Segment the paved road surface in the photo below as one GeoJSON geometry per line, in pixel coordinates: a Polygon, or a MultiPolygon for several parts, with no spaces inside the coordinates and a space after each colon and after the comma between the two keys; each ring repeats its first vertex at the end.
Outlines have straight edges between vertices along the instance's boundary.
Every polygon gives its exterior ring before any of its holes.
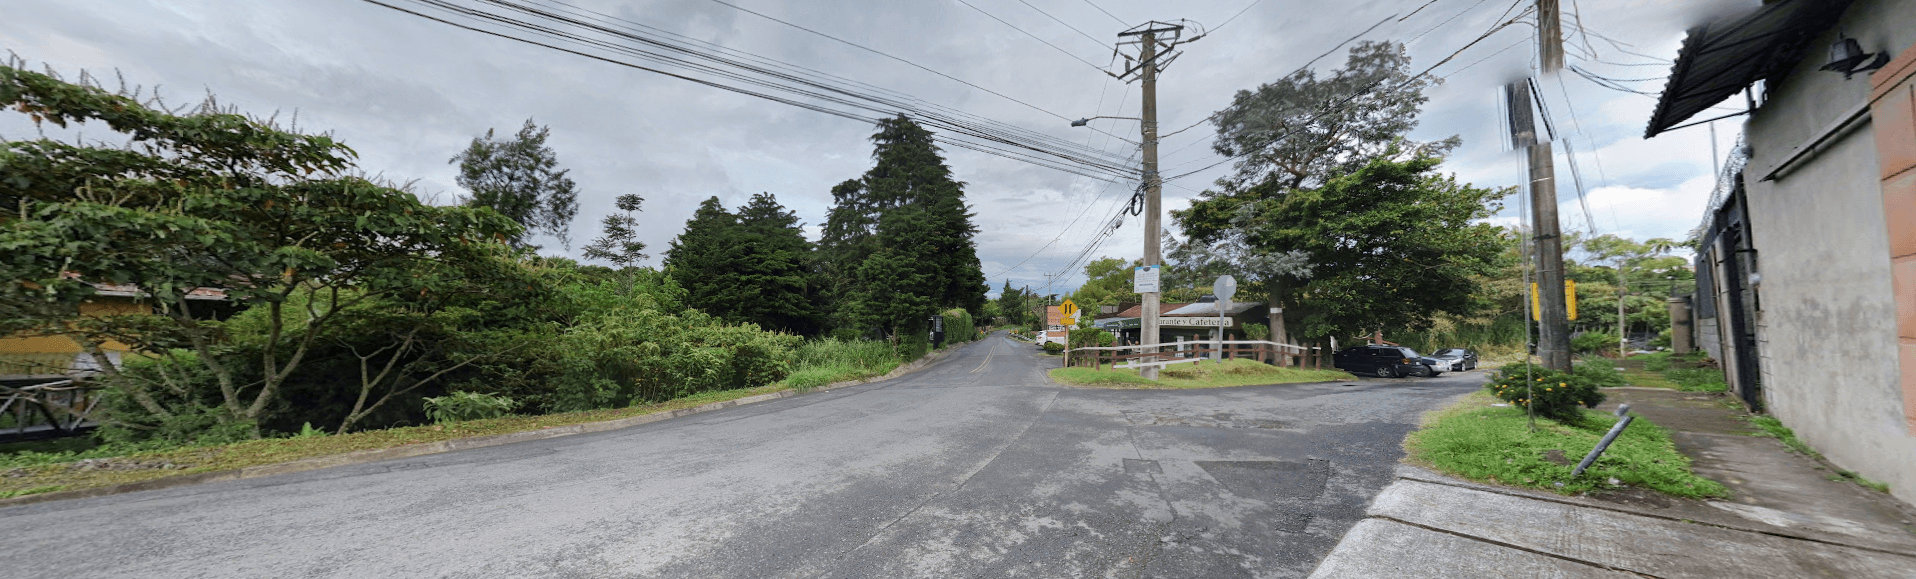
{"type": "Polygon", "coordinates": [[[934,367],[900,379],[759,403],[620,430],[280,476],[0,509],[0,528],[10,529],[0,571],[15,577],[1304,577],[1362,515],[1366,504],[1391,478],[1400,443],[1419,413],[1482,382],[1477,373],[1414,379],[1181,391],[1098,390],[1048,384],[1041,371],[1057,363],[1023,344],[996,335],[965,347],[934,367]]]}

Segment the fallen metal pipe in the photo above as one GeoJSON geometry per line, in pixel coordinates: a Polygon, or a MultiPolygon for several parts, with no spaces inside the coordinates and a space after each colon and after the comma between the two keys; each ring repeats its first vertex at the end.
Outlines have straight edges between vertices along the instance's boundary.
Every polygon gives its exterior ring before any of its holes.
{"type": "Polygon", "coordinates": [[[1635,418],[1627,415],[1629,404],[1621,404],[1615,413],[1620,419],[1573,471],[1572,477],[1580,476],[1594,462],[1635,418]]]}

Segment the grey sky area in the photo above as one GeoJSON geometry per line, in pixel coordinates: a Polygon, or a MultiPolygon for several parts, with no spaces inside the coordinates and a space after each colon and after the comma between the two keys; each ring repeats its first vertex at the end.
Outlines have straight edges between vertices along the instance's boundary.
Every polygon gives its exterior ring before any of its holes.
{"type": "MultiPolygon", "coordinates": [[[[450,199],[460,193],[447,160],[489,127],[509,134],[528,116],[551,128],[551,143],[582,189],[571,255],[592,236],[617,195],[636,192],[647,200],[640,221],[655,264],[701,200],[715,195],[734,208],[763,190],[797,211],[814,237],[830,204],[829,188],[871,166],[868,124],[458,28],[357,0],[0,0],[0,47],[71,76],[81,70],[161,90],[173,103],[192,103],[208,91],[252,114],[296,113],[302,130],[331,132],[358,151],[360,168],[450,199]]],[[[1531,0],[1213,1],[1175,3],[1107,0],[932,0],[897,2],[735,0],[734,4],[892,55],[1033,105],[1028,107],[905,64],[706,0],[567,0],[575,6],[922,99],[929,102],[1127,157],[1135,145],[1067,123],[1062,117],[1138,116],[1138,85],[1119,83],[1061,51],[1104,66],[1119,30],[1150,20],[1193,20],[1213,30],[1166,70],[1159,88],[1160,120],[1166,133],[1200,121],[1229,102],[1234,92],[1275,80],[1382,20],[1364,39],[1406,40],[1419,71],[1451,55],[1531,0]]],[[[1539,81],[1559,128],[1575,147],[1593,219],[1586,221],[1564,165],[1565,228],[1635,237],[1682,237],[1697,223],[1713,183],[1708,128],[1699,126],[1644,141],[1641,136],[1655,97],[1610,90],[1568,73],[1539,81]]],[[[945,151],[977,214],[979,254],[991,283],[1042,286],[1080,255],[1137,258],[1142,252],[1141,221],[1131,218],[1099,246],[1086,248],[1124,204],[1130,188],[949,146],[945,151]]],[[[1446,80],[1432,91],[1414,138],[1428,140],[1459,134],[1465,141],[1444,169],[1480,187],[1520,185],[1523,166],[1499,139],[1497,87],[1526,73],[1534,54],[1534,27],[1519,23],[1478,42],[1432,72],[1446,80]]],[[[1674,56],[1685,29],[1728,7],[1753,5],[1755,0],[1582,0],[1564,3],[1572,64],[1650,93],[1660,92],[1669,63],[1674,56]]],[[[1217,163],[1208,124],[1163,139],[1163,171],[1168,177],[1217,163]]],[[[1228,163],[1168,183],[1164,208],[1178,209],[1230,169],[1228,163]]],[[[0,115],[0,135],[23,139],[38,130],[18,114],[0,115]]],[[[1099,120],[1092,126],[1136,141],[1135,121],[1099,120]]],[[[1720,151],[1735,141],[1735,119],[1716,123],[1720,151]]],[[[1075,288],[1083,274],[1074,267],[1050,291],[1075,288]]],[[[1344,64],[1340,49],[1314,64],[1320,72],[1344,64]]],[[[107,139],[105,127],[91,127],[77,136],[107,139]]],[[[1500,220],[1516,223],[1514,198],[1500,220]]]]}

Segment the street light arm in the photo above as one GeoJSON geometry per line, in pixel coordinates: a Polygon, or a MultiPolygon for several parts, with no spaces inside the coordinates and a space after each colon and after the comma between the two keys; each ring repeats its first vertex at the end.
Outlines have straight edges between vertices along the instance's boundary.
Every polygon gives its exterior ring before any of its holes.
{"type": "Polygon", "coordinates": [[[1132,117],[1102,116],[1095,116],[1072,121],[1071,122],[1071,126],[1076,127],[1086,126],[1091,120],[1100,119],[1142,120],[1143,119],[1132,117]]]}

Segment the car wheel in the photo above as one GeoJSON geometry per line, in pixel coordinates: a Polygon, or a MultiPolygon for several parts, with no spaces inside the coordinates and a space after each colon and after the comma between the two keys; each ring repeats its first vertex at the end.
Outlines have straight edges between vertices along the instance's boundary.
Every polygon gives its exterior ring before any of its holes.
{"type": "Polygon", "coordinates": [[[1398,378],[1397,373],[1391,365],[1379,366],[1375,372],[1376,376],[1383,378],[1398,378]]]}
{"type": "Polygon", "coordinates": [[[1434,377],[1440,373],[1431,366],[1426,365],[1421,367],[1419,375],[1423,377],[1434,377]]]}

